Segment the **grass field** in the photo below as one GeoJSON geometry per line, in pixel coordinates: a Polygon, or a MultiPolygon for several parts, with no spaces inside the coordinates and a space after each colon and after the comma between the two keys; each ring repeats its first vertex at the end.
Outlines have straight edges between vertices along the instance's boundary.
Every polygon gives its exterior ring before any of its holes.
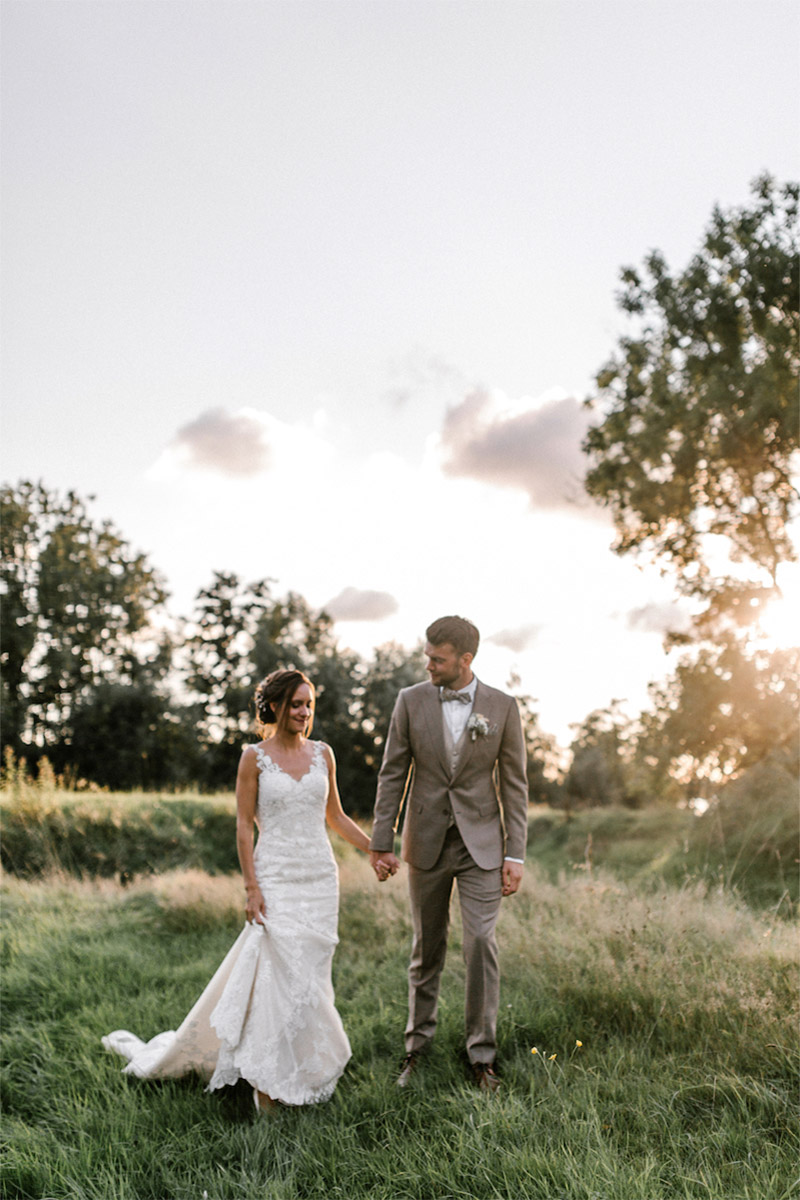
{"type": "MultiPolygon", "coordinates": [[[[639,810],[605,807],[568,814],[545,808],[531,809],[528,855],[554,882],[563,871],[605,870],[632,884],[663,880],[680,886],[697,883],[738,892],[753,907],[791,917],[800,899],[798,860],[800,829],[795,769],[788,763],[766,763],[729,787],[722,802],[702,818],[673,807],[655,806],[639,810]]],[[[32,783],[13,763],[0,795],[3,836],[0,846],[3,867],[17,877],[36,879],[59,871],[81,879],[115,878],[124,884],[141,875],[190,867],[216,874],[238,869],[231,825],[236,803],[232,794],[71,792],[57,788],[52,777],[32,783]]]]}
{"type": "Polygon", "coordinates": [[[342,879],[341,942],[335,961],[336,998],[354,1049],[351,1063],[330,1104],[257,1117],[245,1086],[207,1095],[198,1079],[145,1083],[121,1075],[121,1061],[101,1050],[100,1036],[122,1026],[145,1037],[178,1024],[241,928],[242,900],[238,878],[195,869],[151,875],[124,887],[116,879],[76,880],[61,873],[29,882],[6,876],[4,888],[4,1127],[3,1196],[81,1200],[293,1200],[305,1197],[388,1200],[786,1200],[797,1195],[797,942],[794,927],[767,909],[753,910],[728,891],[703,884],[669,885],[653,871],[563,870],[531,864],[521,894],[505,902],[499,930],[503,976],[499,1045],[505,1085],[500,1096],[488,1098],[470,1088],[461,1065],[463,978],[456,918],[445,976],[439,1035],[424,1077],[404,1094],[392,1085],[402,1046],[409,933],[404,879],[378,888],[361,857],[339,845],[342,879]]]}

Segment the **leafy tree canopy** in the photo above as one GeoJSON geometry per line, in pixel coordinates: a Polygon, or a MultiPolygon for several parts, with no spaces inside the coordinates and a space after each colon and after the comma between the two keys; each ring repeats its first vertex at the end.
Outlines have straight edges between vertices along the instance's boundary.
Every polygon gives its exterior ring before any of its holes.
{"type": "Polygon", "coordinates": [[[258,681],[276,668],[296,667],[306,672],[314,683],[317,701],[313,736],[333,745],[337,758],[340,789],[350,811],[365,815],[372,810],[377,772],[392,709],[398,690],[420,678],[420,654],[392,644],[377,648],[370,663],[337,644],[331,619],[325,612],[312,609],[301,595],[291,590],[285,597],[274,597],[269,579],[246,583],[234,574],[216,572],[210,585],[199,592],[181,653],[184,681],[202,752],[202,777],[208,786],[229,787],[243,742],[254,736],[253,694],[258,681]]]}
{"type": "Polygon", "coordinates": [[[152,616],[167,598],[162,579],[143,554],[134,551],[108,521],[97,524],[88,514],[84,501],[72,490],[64,496],[25,480],[16,487],[4,485],[0,491],[0,590],[3,598],[0,631],[3,680],[4,742],[18,747],[20,737],[46,744],[69,737],[69,721],[77,703],[95,683],[112,675],[119,682],[135,682],[166,669],[170,649],[156,640],[144,647],[136,637],[147,629],[152,616]]]}
{"type": "Polygon", "coordinates": [[[669,778],[681,784],[686,795],[713,795],[724,781],[733,779],[779,752],[798,769],[797,711],[800,704],[800,649],[747,652],[734,637],[718,645],[702,647],[695,658],[684,657],[673,676],[650,688],[652,709],[640,717],[635,751],[643,773],[650,776],[650,795],[657,796],[669,778]]]}
{"type": "Polygon", "coordinates": [[[739,616],[755,617],[759,603],[776,589],[778,565],[796,557],[787,528],[799,496],[792,478],[792,462],[798,446],[798,184],[779,185],[766,175],[754,181],[750,206],[726,211],[715,208],[700,249],[683,272],[672,274],[658,250],[646,257],[643,270],[624,269],[619,305],[634,321],[635,331],[620,340],[616,354],[597,376],[598,395],[586,402],[601,415],[583,443],[592,463],[585,482],[588,492],[611,510],[616,525],[616,552],[646,551],[675,571],[681,592],[703,599],[720,619],[739,603],[739,616]],[[737,587],[735,569],[725,568],[719,578],[715,549],[722,538],[730,560],[746,563],[756,578],[737,587]]]}
{"type": "Polygon", "coordinates": [[[574,734],[570,749],[572,760],[564,782],[565,802],[568,807],[615,805],[637,806],[638,801],[630,786],[627,764],[629,750],[627,742],[631,722],[622,714],[619,700],[613,700],[608,708],[592,712],[579,724],[573,726],[574,734]]]}

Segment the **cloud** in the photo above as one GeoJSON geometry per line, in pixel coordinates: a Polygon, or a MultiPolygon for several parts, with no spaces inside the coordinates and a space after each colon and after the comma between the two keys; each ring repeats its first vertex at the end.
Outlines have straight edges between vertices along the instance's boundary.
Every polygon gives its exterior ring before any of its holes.
{"type": "MultiPolygon", "coordinates": [[[[207,410],[180,428],[147,471],[147,479],[160,484],[175,484],[206,496],[213,492],[213,502],[219,505],[221,496],[229,494],[231,478],[238,482],[236,503],[242,503],[243,489],[248,490],[254,504],[264,511],[278,503],[285,503],[286,489],[296,481],[301,470],[305,479],[329,478],[337,458],[336,448],[326,435],[326,414],[322,409],[315,413],[311,422],[283,422],[264,410],[242,407],[232,412],[217,406],[207,410]]],[[[296,520],[311,520],[317,504],[317,491],[311,488],[305,495],[292,497],[292,511],[296,520]]]]}
{"type": "Polygon", "coordinates": [[[522,490],[527,493],[532,507],[538,509],[582,509],[595,516],[597,511],[582,487],[587,461],[581,449],[581,442],[590,424],[590,415],[576,399],[566,397],[513,408],[507,401],[498,405],[498,398],[486,390],[475,389],[447,413],[441,435],[441,447],[444,452],[443,468],[446,474],[471,478],[499,486],[522,490]]]}
{"type": "Polygon", "coordinates": [[[626,627],[632,631],[665,634],[671,632],[686,632],[692,623],[689,615],[677,604],[672,602],[664,603],[652,602],[630,610],[626,616],[626,627]]]}
{"type": "Polygon", "coordinates": [[[381,620],[396,613],[398,609],[398,603],[392,595],[386,592],[371,590],[361,590],[350,586],[345,588],[335,597],[322,607],[335,621],[372,621],[381,620]]]}
{"type": "Polygon", "coordinates": [[[453,396],[465,386],[465,380],[460,371],[438,354],[416,346],[405,357],[390,364],[393,381],[384,396],[390,403],[399,408],[418,398],[426,402],[434,401],[437,397],[446,398],[453,396]]]}
{"type": "Polygon", "coordinates": [[[486,641],[502,646],[516,653],[520,653],[534,643],[543,626],[536,624],[527,624],[501,631],[488,637],[486,641]]]}
{"type": "Polygon", "coordinates": [[[205,411],[198,417],[180,428],[170,445],[180,453],[185,464],[191,467],[209,469],[231,477],[248,477],[261,473],[270,465],[271,455],[263,419],[253,410],[243,409],[233,414],[218,406],[205,411]]]}

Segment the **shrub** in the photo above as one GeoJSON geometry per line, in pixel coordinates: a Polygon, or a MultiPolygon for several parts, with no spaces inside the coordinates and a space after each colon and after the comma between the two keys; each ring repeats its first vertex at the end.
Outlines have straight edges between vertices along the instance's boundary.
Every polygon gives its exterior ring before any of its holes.
{"type": "Polygon", "coordinates": [[[762,905],[796,904],[798,900],[798,848],[800,844],[800,814],[798,810],[797,783],[791,760],[787,754],[778,751],[746,772],[721,792],[718,802],[693,823],[686,861],[686,869],[710,880],[717,879],[726,886],[735,888],[753,902],[762,905]]]}

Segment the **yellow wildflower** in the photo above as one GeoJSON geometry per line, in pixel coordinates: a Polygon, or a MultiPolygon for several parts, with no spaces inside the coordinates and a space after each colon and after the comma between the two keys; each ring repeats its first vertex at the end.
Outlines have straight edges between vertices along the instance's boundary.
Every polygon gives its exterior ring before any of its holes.
{"type": "Polygon", "coordinates": [[[578,1039],[576,1039],[576,1047],[582,1047],[583,1045],[582,1041],[578,1039]]]}
{"type": "Polygon", "coordinates": [[[531,1054],[534,1055],[538,1054],[538,1048],[534,1046],[531,1050],[531,1054]]]}
{"type": "Polygon", "coordinates": [[[548,1061],[552,1061],[556,1059],[558,1053],[554,1053],[549,1056],[549,1057],[548,1061]]]}

